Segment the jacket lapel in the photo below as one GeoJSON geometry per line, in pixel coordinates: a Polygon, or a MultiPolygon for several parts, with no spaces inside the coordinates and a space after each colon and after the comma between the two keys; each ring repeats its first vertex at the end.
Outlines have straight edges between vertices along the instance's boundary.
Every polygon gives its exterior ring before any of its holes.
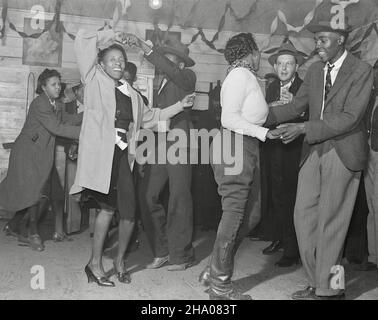
{"type": "Polygon", "coordinates": [[[137,128],[139,127],[139,123],[141,120],[141,118],[139,112],[140,108],[138,106],[139,101],[138,98],[138,94],[135,89],[128,85],[128,87],[132,104],[133,116],[134,120],[134,124],[135,128],[137,128]]]}
{"type": "Polygon", "coordinates": [[[353,70],[354,62],[352,57],[350,53],[348,53],[346,58],[343,63],[338,73],[335,81],[329,92],[327,99],[325,102],[325,107],[327,104],[335,95],[344,84],[348,77],[349,73],[353,70]]]}
{"type": "MultiPolygon", "coordinates": [[[[324,71],[322,66],[317,69],[317,73],[314,77],[314,83],[310,83],[313,85],[313,88],[309,88],[312,95],[312,100],[315,101],[314,106],[317,106],[313,109],[315,109],[314,118],[319,120],[323,103],[324,85],[324,71]]],[[[311,117],[311,112],[310,115],[311,117]]]]}
{"type": "Polygon", "coordinates": [[[167,85],[170,81],[170,79],[168,78],[164,78],[162,81],[161,85],[158,91],[158,95],[159,95],[164,91],[167,86],[167,85]],[[166,81],[163,80],[166,79],[166,81]]]}
{"type": "Polygon", "coordinates": [[[299,77],[297,73],[295,74],[295,78],[290,88],[289,87],[289,92],[290,92],[295,96],[297,92],[299,89],[299,88],[303,82],[299,77]]]}

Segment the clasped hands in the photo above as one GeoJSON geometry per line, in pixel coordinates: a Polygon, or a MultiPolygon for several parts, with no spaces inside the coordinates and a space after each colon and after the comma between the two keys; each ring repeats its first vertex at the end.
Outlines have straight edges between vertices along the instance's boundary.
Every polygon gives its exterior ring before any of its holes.
{"type": "Polygon", "coordinates": [[[129,33],[126,33],[122,31],[117,31],[116,33],[115,31],[115,36],[114,40],[120,44],[122,45],[135,46],[141,46],[141,42],[145,42],[133,34],[129,33]]]}
{"type": "Polygon", "coordinates": [[[291,92],[287,91],[280,94],[280,100],[274,101],[270,103],[269,102],[269,107],[274,107],[284,105],[291,102],[292,101],[294,96],[293,95],[291,92]]]}
{"type": "Polygon", "coordinates": [[[195,93],[193,93],[185,96],[181,101],[182,106],[184,109],[188,109],[193,107],[195,98],[196,97],[195,93]]]}
{"type": "Polygon", "coordinates": [[[287,123],[279,125],[276,129],[270,130],[269,130],[266,137],[272,140],[277,139],[281,139],[284,144],[287,144],[291,142],[301,135],[306,133],[305,132],[305,124],[303,123],[287,123]]]}

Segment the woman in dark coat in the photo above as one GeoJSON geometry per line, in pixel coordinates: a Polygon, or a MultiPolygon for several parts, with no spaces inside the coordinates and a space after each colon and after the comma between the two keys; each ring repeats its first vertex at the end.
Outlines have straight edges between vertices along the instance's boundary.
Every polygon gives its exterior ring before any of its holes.
{"type": "Polygon", "coordinates": [[[29,232],[28,239],[32,248],[39,251],[44,249],[41,238],[38,233],[37,225],[40,211],[39,206],[40,200],[44,192],[43,189],[51,172],[54,160],[55,140],[55,136],[61,136],[73,139],[79,139],[80,126],[63,123],[59,118],[57,114],[57,110],[55,101],[59,96],[61,89],[61,75],[55,70],[45,69],[38,78],[38,84],[36,92],[38,95],[31,103],[24,125],[11,150],[7,175],[0,185],[0,207],[10,211],[18,211],[29,215],[29,232]]]}

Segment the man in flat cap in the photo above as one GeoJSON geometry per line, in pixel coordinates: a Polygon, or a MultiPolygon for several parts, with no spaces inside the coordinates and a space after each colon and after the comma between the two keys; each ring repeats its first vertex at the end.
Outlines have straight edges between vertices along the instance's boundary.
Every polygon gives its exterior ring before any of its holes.
{"type": "Polygon", "coordinates": [[[347,29],[334,29],[328,21],[309,25],[308,30],[314,34],[316,50],[321,60],[312,64],[308,70],[304,82],[292,102],[286,105],[270,108],[267,124],[277,124],[296,118],[308,109],[309,113],[309,122],[284,124],[279,127],[284,130],[280,136],[284,143],[289,143],[303,134],[305,141],[299,175],[294,217],[294,221],[302,263],[308,278],[309,286],[304,290],[300,290],[292,295],[293,299],[344,299],[344,270],[340,263],[344,242],[350,221],[362,171],[366,165],[368,148],[365,125],[363,121],[373,83],[372,67],[356,58],[344,48],[348,33],[347,29]]]}
{"type": "MultiPolygon", "coordinates": [[[[288,267],[299,262],[299,251],[294,227],[293,218],[301,151],[303,142],[303,136],[288,144],[284,144],[279,140],[269,140],[261,145],[262,194],[261,192],[262,206],[265,210],[262,214],[262,224],[270,229],[272,243],[268,247],[263,250],[263,254],[270,255],[276,253],[281,247],[283,250],[283,255],[276,265],[280,267],[288,267]]],[[[297,70],[304,62],[304,54],[298,52],[292,43],[288,42],[281,45],[277,52],[270,56],[268,60],[275,70],[278,77],[267,87],[266,94],[266,100],[270,107],[291,102],[303,82],[298,75],[297,70]]],[[[302,122],[308,119],[300,116],[293,122],[302,122]]]]}

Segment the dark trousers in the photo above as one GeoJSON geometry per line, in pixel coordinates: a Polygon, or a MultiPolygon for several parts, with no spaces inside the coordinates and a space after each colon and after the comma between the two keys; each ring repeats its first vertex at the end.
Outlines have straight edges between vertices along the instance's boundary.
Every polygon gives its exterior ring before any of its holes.
{"type": "MultiPolygon", "coordinates": [[[[233,273],[235,254],[244,237],[256,226],[259,221],[260,217],[257,210],[250,210],[251,207],[258,202],[258,190],[253,190],[260,186],[258,184],[259,169],[258,171],[259,159],[259,150],[258,141],[254,138],[232,133],[232,142],[235,137],[243,140],[243,147],[242,151],[238,150],[235,154],[235,160],[241,163],[241,173],[227,174],[225,169],[230,166],[223,163],[217,164],[212,158],[212,167],[214,171],[215,179],[218,185],[218,191],[222,198],[222,217],[218,227],[217,235],[210,261],[210,281],[212,289],[225,292],[231,290],[231,280],[233,273]]],[[[220,150],[215,150],[219,147],[213,141],[211,154],[219,154],[220,150]]],[[[234,144],[230,147],[235,151],[234,144]]],[[[223,128],[223,132],[228,131],[223,128]]]]}
{"type": "Polygon", "coordinates": [[[303,139],[298,139],[287,145],[277,140],[265,142],[260,148],[261,156],[262,180],[262,226],[264,239],[274,241],[278,240],[282,241],[284,250],[283,256],[297,258],[299,257],[299,250],[293,220],[298,178],[299,168],[303,139]]]}
{"type": "Polygon", "coordinates": [[[366,197],[364,181],[365,180],[361,179],[353,212],[351,220],[345,242],[344,251],[344,255],[349,262],[360,263],[367,259],[368,255],[368,249],[367,226],[367,219],[369,212],[369,210],[366,197]]]}
{"type": "Polygon", "coordinates": [[[140,180],[139,199],[140,203],[142,220],[147,237],[152,250],[155,257],[163,257],[169,254],[169,261],[173,264],[180,264],[190,261],[194,256],[194,250],[192,246],[193,224],[193,208],[191,190],[191,178],[192,172],[190,164],[147,164],[145,170],[145,176],[140,180]],[[169,191],[168,210],[166,211],[160,199],[160,197],[167,183],[169,184],[169,191]]]}

